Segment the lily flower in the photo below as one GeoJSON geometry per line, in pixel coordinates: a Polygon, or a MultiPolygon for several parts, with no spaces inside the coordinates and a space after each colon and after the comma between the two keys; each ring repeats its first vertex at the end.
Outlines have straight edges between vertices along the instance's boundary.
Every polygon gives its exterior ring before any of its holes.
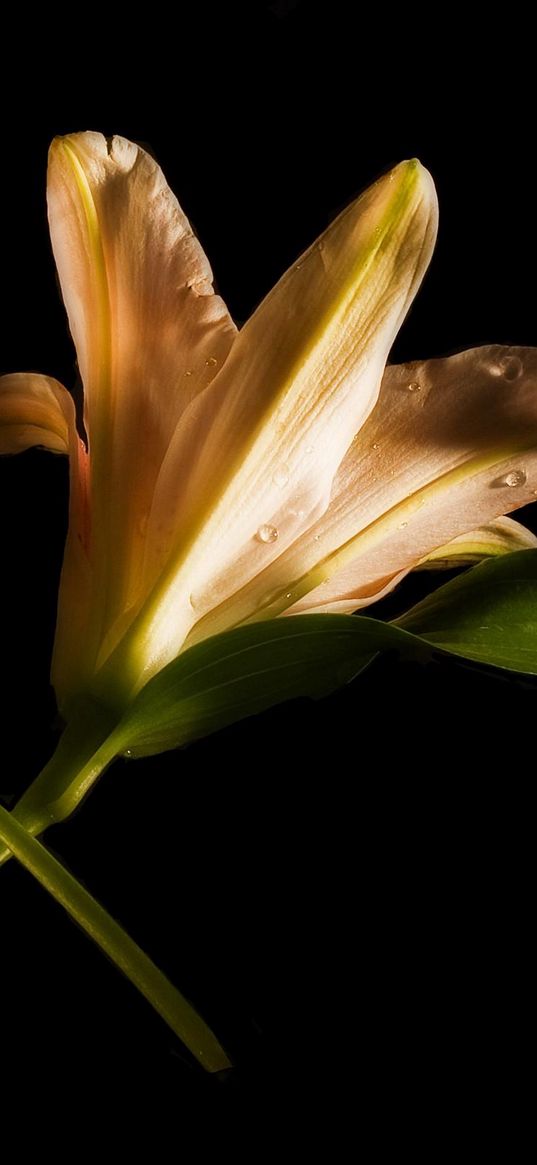
{"type": "Polygon", "coordinates": [[[524,348],[483,347],[444,359],[386,368],[390,347],[425,273],[436,240],[437,206],[432,178],[418,161],[403,162],[352,203],[286,273],[239,333],[213,286],[210,264],[158,166],[142,148],[122,138],[83,132],[53,141],[49,160],[48,203],[52,242],[84,390],[83,436],[78,433],[72,396],[52,377],[16,373],[0,379],[0,452],[15,452],[36,444],[70,456],[70,520],[61,582],[52,675],[60,707],[67,721],[78,700],[88,694],[121,709],[151,677],[193,642],[248,621],[311,612],[353,611],[386,594],[407,571],[431,559],[455,561],[536,543],[517,523],[495,520],[534,499],[537,488],[537,350],[524,348]]]}

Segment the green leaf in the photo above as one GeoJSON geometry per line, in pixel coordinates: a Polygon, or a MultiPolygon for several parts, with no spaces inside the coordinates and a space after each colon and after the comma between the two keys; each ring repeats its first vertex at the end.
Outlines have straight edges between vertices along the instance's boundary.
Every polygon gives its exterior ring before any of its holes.
{"type": "Polygon", "coordinates": [[[379,651],[396,649],[407,657],[430,657],[431,649],[526,674],[537,674],[537,551],[524,551],[487,561],[444,585],[393,624],[367,617],[342,615],[308,615],[249,624],[213,637],[183,653],[150,681],[128,708],[114,734],[123,750],[139,757],[178,747],[286,700],[301,696],[320,697],[349,681],[369,664],[379,651]]]}
{"type": "Polygon", "coordinates": [[[181,745],[286,700],[301,696],[319,697],[328,694],[357,675],[381,649],[397,648],[404,640],[410,652],[416,646],[414,637],[379,621],[344,615],[306,615],[302,617],[272,620],[244,626],[208,639],[178,657],[149,682],[126,712],[118,729],[133,755],[146,755],[181,745]]]}
{"type": "Polygon", "coordinates": [[[421,638],[437,649],[492,666],[532,675],[537,674],[537,550],[527,550],[488,560],[456,578],[432,593],[397,621],[395,625],[421,638]]]}

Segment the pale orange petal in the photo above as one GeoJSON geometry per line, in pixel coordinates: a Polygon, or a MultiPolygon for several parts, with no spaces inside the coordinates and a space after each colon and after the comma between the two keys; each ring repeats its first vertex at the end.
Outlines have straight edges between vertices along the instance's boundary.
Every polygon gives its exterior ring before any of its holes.
{"type": "Polygon", "coordinates": [[[91,593],[91,571],[88,554],[90,536],[87,491],[87,453],[76,429],[74,401],[64,387],[52,378],[33,373],[9,374],[0,378],[0,453],[16,453],[35,445],[70,455],[70,470],[69,526],[60,585],[59,614],[53,661],[53,680],[60,694],[72,685],[74,675],[80,671],[83,644],[89,620],[91,593]]]}
{"type": "Polygon", "coordinates": [[[471,565],[487,557],[497,556],[525,549],[537,549],[537,537],[522,524],[508,517],[501,517],[477,529],[460,535],[449,542],[435,549],[420,562],[415,569],[432,570],[452,569],[459,566],[471,565]]]}
{"type": "Polygon", "coordinates": [[[442,570],[473,565],[485,558],[537,547],[537,537],[520,523],[507,517],[501,517],[479,528],[460,535],[434,550],[414,566],[399,572],[387,580],[378,580],[370,592],[364,591],[360,576],[360,563],[358,559],[345,567],[324,584],[307,594],[293,606],[284,611],[283,615],[330,613],[350,613],[371,605],[386,597],[408,574],[410,570],[442,570]]]}
{"type": "Polygon", "coordinates": [[[0,454],[11,454],[20,452],[34,446],[39,446],[58,453],[69,453],[70,426],[74,424],[74,407],[72,399],[60,383],[52,378],[34,373],[14,373],[0,377],[0,454]]]}
{"type": "Polygon", "coordinates": [[[201,248],[157,164],[142,148],[118,136],[108,140],[98,133],[82,133],[55,140],[50,151],[48,183],[49,219],[55,257],[85,390],[85,418],[90,450],[90,485],[93,531],[90,551],[95,573],[94,633],[97,643],[111,623],[140,598],[145,537],[155,483],[178,419],[194,397],[205,389],[226,359],[236,331],[221,299],[213,293],[211,270],[201,248]]]}
{"type": "Polygon", "coordinates": [[[199,396],[179,426],[159,479],[149,534],[158,537],[158,523],[172,525],[177,552],[168,562],[132,642],[132,670],[149,674],[177,653],[191,624],[264,568],[289,545],[326,509],[334,476],[355,431],[374,406],[388,350],[426,269],[436,234],[436,200],[431,178],[416,162],[403,163],[348,208],[283,277],[239,335],[223,370],[206,393],[199,396]],[[177,491],[178,477],[189,488],[177,491]]]}
{"type": "Polygon", "coordinates": [[[194,635],[212,634],[222,626],[254,617],[270,617],[287,609],[294,612],[348,601],[348,611],[374,601],[374,597],[439,546],[535,499],[537,495],[537,349],[493,346],[464,352],[449,358],[387,368],[377,407],[353,443],[339,470],[328,511],[303,537],[238,596],[207,618],[194,635]]]}

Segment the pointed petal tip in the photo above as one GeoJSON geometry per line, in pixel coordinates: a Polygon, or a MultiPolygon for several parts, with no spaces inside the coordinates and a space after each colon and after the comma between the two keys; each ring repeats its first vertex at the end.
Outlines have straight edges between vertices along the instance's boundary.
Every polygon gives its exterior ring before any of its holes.
{"type": "Polygon", "coordinates": [[[400,161],[389,173],[388,177],[391,182],[397,176],[400,180],[404,188],[421,193],[422,199],[425,195],[436,210],[437,204],[437,196],[434,181],[430,172],[417,157],[400,161]]]}

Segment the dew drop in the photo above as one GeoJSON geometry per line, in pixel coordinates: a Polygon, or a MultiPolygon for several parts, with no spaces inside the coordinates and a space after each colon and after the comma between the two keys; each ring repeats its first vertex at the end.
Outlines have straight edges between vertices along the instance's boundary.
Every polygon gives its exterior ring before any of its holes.
{"type": "Polygon", "coordinates": [[[283,464],[274,471],[273,480],[276,485],[282,488],[289,482],[289,468],[287,464],[283,464]]]}
{"type": "Polygon", "coordinates": [[[407,390],[412,393],[415,392],[419,392],[421,389],[421,384],[417,381],[412,381],[407,384],[407,390]]]}
{"type": "Polygon", "coordinates": [[[205,364],[208,366],[215,366],[217,363],[217,359],[213,356],[212,356],[207,359],[206,358],[205,364]]]}
{"type": "Polygon", "coordinates": [[[507,471],[507,473],[499,477],[494,484],[498,486],[506,486],[512,488],[522,485],[526,482],[527,478],[526,473],[520,469],[507,471]]]}
{"type": "Polygon", "coordinates": [[[292,598],[292,592],[287,592],[285,597],[289,600],[290,599],[292,598]]]}
{"type": "Polygon", "coordinates": [[[318,542],[321,540],[321,536],[320,534],[316,534],[314,537],[314,539],[317,543],[318,542]]]}
{"type": "Polygon", "coordinates": [[[193,375],[193,370],[191,369],[185,371],[185,376],[189,377],[193,375]]]}
{"type": "Polygon", "coordinates": [[[501,362],[501,372],[504,379],[511,382],[518,378],[522,371],[522,361],[517,357],[509,357],[501,362]]]}
{"type": "Polygon", "coordinates": [[[278,539],[279,533],[278,529],[274,525],[268,524],[264,524],[257,529],[257,538],[263,543],[270,543],[274,542],[278,539]]]}
{"type": "Polygon", "coordinates": [[[310,455],[313,451],[313,446],[310,445],[306,447],[305,452],[306,454],[310,455]]]}
{"type": "Polygon", "coordinates": [[[299,262],[298,261],[295,265],[295,269],[298,270],[303,266],[303,261],[299,262]]]}
{"type": "Polygon", "coordinates": [[[127,758],[132,758],[133,754],[133,753],[131,749],[126,749],[123,755],[127,758]]]}
{"type": "Polygon", "coordinates": [[[372,448],[373,450],[377,450],[381,447],[380,446],[378,442],[374,442],[376,443],[373,443],[372,448]]]}
{"type": "Polygon", "coordinates": [[[406,528],[408,526],[408,522],[407,521],[403,521],[402,523],[401,521],[399,528],[402,529],[406,528]]]}

